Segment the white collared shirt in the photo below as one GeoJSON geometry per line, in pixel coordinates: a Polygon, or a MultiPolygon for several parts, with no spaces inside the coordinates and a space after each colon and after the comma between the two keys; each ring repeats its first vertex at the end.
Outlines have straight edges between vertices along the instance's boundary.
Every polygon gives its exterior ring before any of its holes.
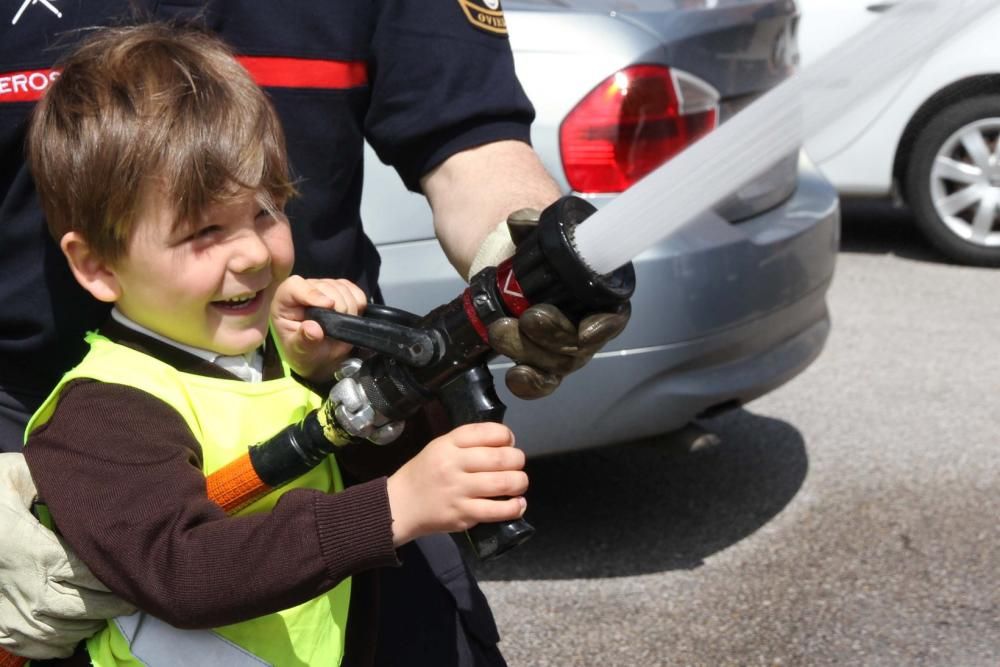
{"type": "Polygon", "coordinates": [[[243,355],[227,356],[211,351],[183,344],[166,337],[135,322],[126,316],[115,307],[110,311],[113,319],[124,326],[189,353],[216,365],[245,381],[253,383],[262,382],[263,356],[259,348],[243,355]]]}

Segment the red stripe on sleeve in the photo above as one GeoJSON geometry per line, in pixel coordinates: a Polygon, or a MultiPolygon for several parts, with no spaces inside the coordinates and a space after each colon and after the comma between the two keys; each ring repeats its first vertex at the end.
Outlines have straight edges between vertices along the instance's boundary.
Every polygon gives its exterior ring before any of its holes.
{"type": "Polygon", "coordinates": [[[368,84],[367,64],[362,61],[344,61],[275,57],[239,56],[238,60],[250,73],[258,85],[266,87],[338,89],[358,87],[368,84]]]}
{"type": "Polygon", "coordinates": [[[41,69],[4,73],[0,73],[0,103],[15,102],[33,102],[39,100],[52,81],[58,77],[58,71],[53,69],[41,69]]]}
{"type": "MultiPolygon", "coordinates": [[[[363,61],[344,61],[279,57],[239,56],[238,60],[250,74],[258,85],[265,87],[331,89],[345,89],[363,86],[368,83],[367,64],[363,61]]],[[[59,74],[58,70],[49,68],[5,73],[0,73],[0,103],[38,101],[51,83],[59,74]]]]}

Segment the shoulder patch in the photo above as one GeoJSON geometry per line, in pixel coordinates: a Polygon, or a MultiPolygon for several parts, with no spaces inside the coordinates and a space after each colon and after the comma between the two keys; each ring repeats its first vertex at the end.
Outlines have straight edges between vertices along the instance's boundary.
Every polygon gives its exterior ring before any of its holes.
{"type": "Polygon", "coordinates": [[[501,5],[500,0],[457,0],[468,21],[476,28],[494,34],[507,35],[507,28],[501,5]]]}

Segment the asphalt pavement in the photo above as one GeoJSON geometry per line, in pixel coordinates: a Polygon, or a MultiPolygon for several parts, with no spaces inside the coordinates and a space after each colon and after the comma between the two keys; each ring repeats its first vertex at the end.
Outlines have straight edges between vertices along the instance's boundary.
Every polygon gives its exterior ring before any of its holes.
{"type": "Polygon", "coordinates": [[[881,206],[845,205],[842,249],[829,299],[834,325],[824,353],[808,370],[785,386],[743,408],[705,423],[722,437],[720,446],[692,453],[680,451],[662,438],[530,461],[529,519],[539,531],[534,540],[498,561],[479,567],[479,576],[494,607],[510,667],[794,665],[838,665],[998,667],[1000,657],[1000,271],[945,264],[909,227],[906,214],[881,206]]]}

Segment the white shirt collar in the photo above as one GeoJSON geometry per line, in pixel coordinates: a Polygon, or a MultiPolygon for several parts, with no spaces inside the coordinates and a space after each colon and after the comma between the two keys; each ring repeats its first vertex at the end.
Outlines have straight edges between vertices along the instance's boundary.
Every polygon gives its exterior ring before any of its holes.
{"type": "Polygon", "coordinates": [[[126,316],[115,306],[111,312],[112,318],[119,323],[133,330],[182,350],[220,367],[247,382],[256,383],[262,381],[263,356],[258,348],[244,355],[228,356],[208,350],[187,345],[166,337],[135,322],[126,316]]]}

